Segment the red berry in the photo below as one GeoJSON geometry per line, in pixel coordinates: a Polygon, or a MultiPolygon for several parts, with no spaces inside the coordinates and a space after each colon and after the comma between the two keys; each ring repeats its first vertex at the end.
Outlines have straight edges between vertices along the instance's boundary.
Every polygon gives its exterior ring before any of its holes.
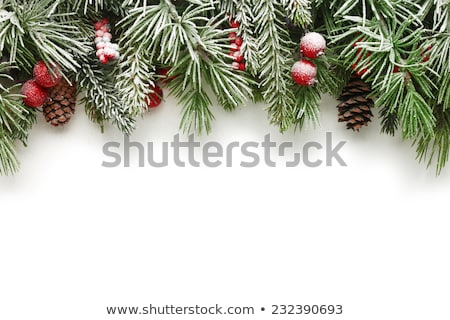
{"type": "Polygon", "coordinates": [[[105,55],[104,51],[106,50],[103,49],[98,49],[96,53],[96,55],[99,59],[100,57],[105,55]]]}
{"type": "Polygon", "coordinates": [[[52,71],[50,72],[46,65],[44,61],[40,61],[34,66],[33,73],[34,77],[38,85],[39,85],[46,88],[50,88],[55,86],[58,84],[62,77],[61,71],[59,67],[60,66],[55,65],[52,67],[52,71]]]}
{"type": "Polygon", "coordinates": [[[229,34],[229,38],[230,42],[234,43],[236,39],[237,35],[236,32],[230,32],[229,34]]]}
{"type": "Polygon", "coordinates": [[[163,98],[163,90],[157,85],[153,86],[151,86],[151,88],[153,91],[153,92],[149,94],[147,101],[148,107],[151,108],[155,108],[159,106],[160,105],[163,98]]]}
{"type": "Polygon", "coordinates": [[[104,32],[109,32],[110,30],[108,26],[107,25],[103,25],[100,30],[104,32]]]}
{"type": "Polygon", "coordinates": [[[109,20],[107,18],[103,18],[100,22],[103,24],[101,25],[104,25],[109,24],[109,20]]]}
{"type": "Polygon", "coordinates": [[[103,24],[101,21],[98,21],[94,23],[94,29],[96,30],[100,30],[102,28],[103,24]]]}
{"type": "Polygon", "coordinates": [[[237,20],[233,19],[231,20],[230,21],[230,27],[233,28],[239,28],[240,26],[240,24],[237,20]]]}
{"type": "Polygon", "coordinates": [[[396,73],[400,72],[400,68],[398,66],[394,66],[393,74],[394,73],[396,73]]]}
{"type": "Polygon", "coordinates": [[[237,62],[233,62],[232,64],[232,68],[236,70],[239,70],[240,68],[240,64],[237,62]]]}
{"type": "Polygon", "coordinates": [[[245,71],[246,67],[245,63],[240,63],[239,66],[239,70],[241,71],[245,71]]]}
{"type": "Polygon", "coordinates": [[[233,53],[233,57],[235,61],[240,63],[243,62],[244,58],[244,57],[241,53],[240,51],[236,51],[233,53]]]}
{"type": "Polygon", "coordinates": [[[33,108],[37,108],[43,105],[48,95],[47,89],[40,86],[37,83],[33,78],[24,83],[21,90],[21,94],[24,96],[23,101],[26,106],[33,108]]]}
{"type": "Polygon", "coordinates": [[[291,72],[292,78],[297,84],[304,86],[313,86],[316,81],[317,72],[317,68],[315,64],[307,60],[302,60],[295,63],[293,67],[291,72]]]}
{"type": "Polygon", "coordinates": [[[230,46],[232,51],[237,51],[241,49],[237,46],[237,44],[236,43],[232,43],[230,46]]]}
{"type": "Polygon", "coordinates": [[[314,32],[307,33],[301,40],[300,47],[301,52],[306,58],[314,59],[324,54],[326,47],[326,41],[322,35],[318,33],[314,32]]]}
{"type": "Polygon", "coordinates": [[[239,47],[241,47],[243,43],[243,39],[241,37],[237,37],[235,40],[235,44],[239,47]]]}
{"type": "Polygon", "coordinates": [[[110,61],[109,60],[107,56],[103,54],[104,55],[100,55],[99,59],[102,64],[106,64],[110,61]]]}

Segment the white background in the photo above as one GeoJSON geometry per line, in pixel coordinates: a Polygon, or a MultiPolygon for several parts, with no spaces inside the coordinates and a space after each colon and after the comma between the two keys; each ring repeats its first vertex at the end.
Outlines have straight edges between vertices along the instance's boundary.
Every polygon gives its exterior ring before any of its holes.
{"type": "MultiPolygon", "coordinates": [[[[198,138],[202,142],[261,141],[268,132],[276,142],[290,141],[301,144],[311,141],[323,142],[327,131],[332,131],[335,141],[348,140],[341,154],[349,167],[292,168],[260,166],[256,168],[163,168],[102,168],[102,146],[109,141],[123,141],[120,133],[110,127],[103,136],[94,124],[90,123],[80,107],[68,127],[53,129],[41,118],[31,134],[28,148],[20,148],[21,172],[12,177],[0,177],[0,320],[155,319],[347,319],[351,320],[408,319],[450,320],[450,231],[449,206],[450,172],[447,168],[440,177],[415,161],[415,151],[399,139],[379,134],[379,120],[358,134],[348,131],[336,121],[336,102],[325,97],[322,106],[322,124],[319,128],[281,135],[269,125],[263,105],[249,105],[230,114],[214,107],[215,119],[212,135],[198,138]],[[184,317],[180,316],[107,316],[105,306],[145,306],[149,304],[251,306],[258,310],[255,316],[184,317]],[[343,316],[276,316],[270,314],[272,304],[343,304],[343,316]]],[[[169,97],[162,107],[141,119],[132,139],[136,141],[170,141],[178,130],[180,107],[169,97]]]]}

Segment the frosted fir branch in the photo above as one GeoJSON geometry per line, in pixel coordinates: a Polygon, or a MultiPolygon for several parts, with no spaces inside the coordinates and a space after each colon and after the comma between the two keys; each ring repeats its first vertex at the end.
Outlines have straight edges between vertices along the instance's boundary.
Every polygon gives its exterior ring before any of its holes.
{"type": "Polygon", "coordinates": [[[119,22],[119,26],[123,33],[120,43],[121,47],[133,47],[137,50],[146,50],[151,60],[156,60],[165,64],[170,64],[178,60],[182,51],[186,49],[188,54],[194,59],[196,58],[195,49],[196,45],[201,45],[201,40],[198,34],[197,25],[202,23],[206,24],[208,20],[206,14],[213,9],[208,2],[201,5],[191,5],[179,16],[175,6],[169,1],[161,1],[160,4],[151,6],[134,8],[129,11],[129,15],[119,22]]]}
{"type": "Polygon", "coordinates": [[[231,31],[235,32],[244,40],[240,50],[243,52],[246,65],[246,71],[256,77],[259,67],[258,42],[254,33],[254,0],[226,0],[224,1],[217,1],[216,4],[218,11],[223,15],[229,17],[230,22],[232,20],[239,22],[240,26],[236,29],[231,31]]]}
{"type": "Polygon", "coordinates": [[[281,5],[269,0],[255,1],[255,24],[259,45],[258,50],[261,59],[259,71],[260,83],[264,100],[268,103],[268,110],[271,123],[278,125],[281,131],[286,131],[294,122],[293,112],[295,105],[295,98],[292,90],[293,84],[290,73],[294,60],[292,55],[295,45],[290,39],[290,35],[284,26],[284,9],[281,5]]]}
{"type": "Polygon", "coordinates": [[[450,33],[450,0],[427,0],[423,2],[420,13],[420,16],[423,20],[432,10],[433,22],[433,30],[441,33],[445,32],[450,33]]]}
{"type": "Polygon", "coordinates": [[[89,8],[90,9],[94,9],[96,11],[101,11],[108,7],[106,5],[104,0],[73,0],[69,1],[66,1],[71,4],[72,8],[77,11],[80,10],[85,13],[87,13],[89,8]]]}
{"type": "Polygon", "coordinates": [[[15,144],[14,140],[10,137],[0,132],[0,175],[7,175],[16,173],[19,169],[20,165],[15,149],[15,144]]]}
{"type": "Polygon", "coordinates": [[[126,52],[122,52],[122,58],[118,64],[118,71],[116,88],[119,93],[123,107],[128,112],[136,116],[141,115],[145,112],[148,102],[148,96],[153,92],[151,87],[155,85],[155,68],[152,62],[144,52],[133,47],[128,47],[126,52]]]}
{"type": "MultiPolygon", "coordinates": [[[[18,139],[25,143],[28,136],[29,131],[35,122],[36,111],[25,106],[22,102],[22,97],[20,94],[14,93],[19,91],[21,85],[17,84],[10,87],[6,87],[2,84],[0,84],[0,126],[4,133],[10,136],[14,139],[18,139]]],[[[13,79],[7,72],[14,68],[8,63],[0,63],[0,80],[5,80],[9,82],[13,81],[13,79]]]]}
{"type": "Polygon", "coordinates": [[[415,139],[414,144],[416,147],[417,157],[420,162],[425,162],[428,168],[434,163],[436,164],[436,175],[440,174],[448,162],[450,154],[450,110],[444,111],[440,110],[436,112],[437,122],[437,126],[436,124],[434,135],[430,136],[420,136],[415,139]]]}
{"type": "Polygon", "coordinates": [[[281,0],[284,6],[290,20],[295,25],[302,28],[305,28],[312,23],[311,8],[311,0],[281,0]]]}
{"type": "Polygon", "coordinates": [[[246,71],[255,76],[256,76],[260,67],[259,63],[260,59],[258,51],[258,41],[255,34],[254,29],[255,29],[254,22],[254,14],[253,10],[254,6],[254,0],[245,0],[239,1],[236,1],[236,14],[235,18],[240,24],[239,30],[237,30],[239,36],[241,36],[243,40],[243,44],[241,49],[244,54],[244,56],[246,63],[246,71]]]}
{"type": "Polygon", "coordinates": [[[245,102],[248,97],[252,95],[252,91],[249,85],[250,81],[243,72],[236,71],[231,68],[231,60],[228,54],[229,46],[228,30],[222,30],[221,26],[229,19],[218,16],[211,19],[204,28],[201,28],[200,37],[202,40],[203,46],[199,48],[201,54],[203,50],[206,55],[201,55],[203,62],[202,74],[206,81],[212,88],[219,101],[224,108],[228,110],[232,110],[245,102]]]}
{"type": "MultiPolygon", "coordinates": [[[[236,7],[238,3],[238,2],[242,2],[238,0],[224,0],[222,1],[217,1],[215,2],[218,9],[223,15],[229,15],[231,19],[231,17],[235,17],[237,13],[237,11],[236,7]]],[[[245,0],[241,1],[244,2],[245,2],[245,0]]]]}
{"type": "Polygon", "coordinates": [[[374,17],[380,21],[384,18],[391,19],[397,18],[402,21],[414,19],[415,22],[420,23],[419,14],[421,7],[416,0],[405,0],[401,1],[383,0],[334,0],[327,4],[326,0],[323,4],[329,6],[330,9],[334,11],[334,18],[357,15],[360,16],[365,20],[374,17]]]}
{"type": "Polygon", "coordinates": [[[81,66],[79,71],[76,75],[76,79],[82,92],[85,92],[81,102],[85,104],[86,112],[91,120],[97,123],[103,128],[103,122],[108,121],[117,126],[119,130],[126,134],[130,134],[134,129],[134,121],[133,117],[130,113],[124,106],[115,87],[115,79],[117,75],[113,75],[105,71],[105,67],[100,67],[96,61],[88,60],[80,60],[81,66]]]}
{"type": "Polygon", "coordinates": [[[0,17],[0,50],[6,47],[8,50],[10,58],[10,62],[14,62],[23,69],[29,71],[32,67],[34,63],[34,57],[37,56],[41,59],[45,60],[48,64],[56,63],[60,65],[63,70],[68,70],[75,71],[79,66],[76,61],[75,56],[85,54],[89,49],[84,37],[77,26],[78,21],[72,12],[59,13],[56,6],[60,3],[49,0],[29,1],[26,5],[13,1],[6,1],[0,4],[0,8],[1,12],[0,17]]]}
{"type": "Polygon", "coordinates": [[[224,30],[219,27],[227,20],[216,17],[210,19],[204,27],[199,27],[199,33],[200,41],[195,50],[196,58],[192,58],[190,54],[186,54],[174,64],[171,70],[171,75],[179,75],[169,82],[170,92],[176,96],[183,107],[182,118],[180,127],[184,132],[209,133],[211,129],[211,122],[215,119],[210,109],[212,101],[207,92],[208,83],[219,102],[226,110],[231,110],[243,103],[252,92],[244,72],[233,70],[231,66],[231,60],[228,54],[229,46],[228,30],[224,30]]]}
{"type": "Polygon", "coordinates": [[[300,130],[303,129],[306,123],[310,123],[314,126],[318,126],[320,122],[320,109],[321,93],[318,87],[307,87],[297,86],[294,90],[295,95],[296,99],[296,104],[294,110],[295,122],[295,127],[300,130]]]}
{"type": "MultiPolygon", "coordinates": [[[[20,140],[25,145],[29,134],[29,133],[36,120],[36,112],[23,104],[21,100],[22,96],[13,92],[18,90],[20,85],[15,85],[8,88],[0,83],[0,175],[6,175],[15,173],[19,168],[19,162],[16,155],[15,146],[16,140],[20,140]]],[[[12,67],[7,63],[0,63],[0,78],[7,81],[12,79],[6,72],[12,67]]]]}

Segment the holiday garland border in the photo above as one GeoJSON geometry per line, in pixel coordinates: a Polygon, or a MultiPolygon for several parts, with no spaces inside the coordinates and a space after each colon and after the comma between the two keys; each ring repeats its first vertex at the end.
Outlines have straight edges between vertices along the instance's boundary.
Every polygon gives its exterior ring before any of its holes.
{"type": "Polygon", "coordinates": [[[231,111],[250,100],[264,103],[267,107],[269,121],[283,132],[292,128],[301,129],[307,122],[318,123],[321,95],[327,93],[339,98],[338,120],[346,123],[347,128],[359,131],[372,120],[374,108],[379,110],[382,121],[382,132],[394,135],[399,130],[404,140],[413,141],[419,160],[435,164],[439,174],[448,161],[450,145],[450,0],[367,1],[363,0],[231,0],[221,1],[199,0],[182,1],[98,0],[3,0],[0,4],[0,75],[3,80],[0,85],[0,174],[10,174],[18,171],[19,163],[15,151],[16,141],[25,143],[38,114],[42,112],[49,123],[58,126],[69,122],[74,110],[76,88],[89,119],[103,127],[110,122],[127,135],[132,133],[136,119],[159,105],[163,98],[163,86],[177,98],[182,108],[180,129],[185,132],[209,133],[214,117],[210,109],[214,98],[227,110],[231,111]]]}

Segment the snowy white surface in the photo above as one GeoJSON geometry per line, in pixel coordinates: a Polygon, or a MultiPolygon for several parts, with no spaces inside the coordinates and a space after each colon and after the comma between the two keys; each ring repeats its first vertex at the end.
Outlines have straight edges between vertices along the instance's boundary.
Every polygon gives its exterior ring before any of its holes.
{"type": "MultiPolygon", "coordinates": [[[[277,142],[291,141],[301,144],[311,141],[324,142],[326,132],[332,132],[334,139],[349,141],[341,152],[349,167],[285,168],[201,168],[103,168],[102,146],[109,141],[121,141],[122,136],[110,127],[103,136],[79,108],[70,125],[61,129],[51,128],[41,119],[33,131],[27,148],[20,148],[21,172],[14,177],[0,177],[0,302],[0,319],[16,320],[35,319],[57,320],[112,319],[106,312],[106,306],[144,306],[151,304],[249,306],[270,308],[272,304],[343,304],[345,314],[338,319],[352,320],[407,319],[449,319],[450,277],[448,196],[450,189],[450,172],[447,168],[440,177],[416,162],[414,150],[397,138],[379,135],[379,121],[355,135],[336,121],[336,101],[325,97],[322,104],[322,123],[320,128],[308,128],[303,132],[280,134],[268,124],[263,105],[249,105],[230,114],[214,107],[216,118],[211,136],[198,138],[202,142],[260,141],[269,132],[277,142]]],[[[170,141],[178,130],[180,109],[170,97],[162,107],[140,120],[132,139],[144,143],[170,141]]],[[[264,320],[278,317],[260,312],[253,316],[223,318],[264,320]]],[[[331,319],[331,316],[315,316],[305,319],[331,319]]],[[[169,319],[166,315],[151,319],[169,319]]]]}

